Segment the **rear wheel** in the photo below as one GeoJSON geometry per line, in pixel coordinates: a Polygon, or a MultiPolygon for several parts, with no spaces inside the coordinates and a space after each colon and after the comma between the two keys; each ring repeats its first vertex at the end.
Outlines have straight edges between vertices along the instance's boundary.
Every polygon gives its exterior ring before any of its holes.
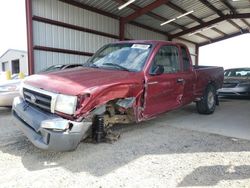
{"type": "Polygon", "coordinates": [[[196,107],[198,112],[201,114],[211,114],[215,111],[216,103],[216,91],[214,86],[212,85],[208,85],[208,87],[207,87],[203,96],[201,100],[196,103],[196,107]]]}

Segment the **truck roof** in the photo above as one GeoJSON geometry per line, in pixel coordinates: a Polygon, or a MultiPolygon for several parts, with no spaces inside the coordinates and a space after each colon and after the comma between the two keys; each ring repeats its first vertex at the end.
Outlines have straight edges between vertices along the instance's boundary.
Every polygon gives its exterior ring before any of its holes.
{"type": "Polygon", "coordinates": [[[127,40],[125,41],[118,41],[113,43],[140,43],[151,44],[155,45],[160,43],[169,44],[174,44],[176,45],[187,46],[183,44],[182,43],[170,41],[160,40],[127,40]]]}

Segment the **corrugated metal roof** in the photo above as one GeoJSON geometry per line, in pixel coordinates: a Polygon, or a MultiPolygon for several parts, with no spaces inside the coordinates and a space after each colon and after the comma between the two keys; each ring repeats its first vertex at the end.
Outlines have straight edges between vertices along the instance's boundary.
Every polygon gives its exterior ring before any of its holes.
{"type": "Polygon", "coordinates": [[[211,4],[217,8],[217,9],[222,11],[227,9],[227,7],[220,1],[222,0],[208,0],[211,4]]]}
{"type": "MultiPolygon", "coordinates": [[[[243,19],[234,19],[233,21],[242,28],[247,28],[247,25],[241,20],[243,19]]],[[[248,22],[249,23],[250,25],[250,22],[248,22]]]]}
{"type": "MultiPolygon", "coordinates": [[[[165,18],[167,19],[165,20],[175,18],[181,15],[182,13],[177,12],[179,11],[174,10],[166,5],[163,5],[157,8],[152,11],[153,12],[165,18]]],[[[191,19],[187,17],[183,17],[180,19],[175,20],[175,23],[177,23],[181,25],[186,25],[190,23],[191,21],[192,23],[192,19],[191,19]]]]}
{"type": "Polygon", "coordinates": [[[163,22],[158,20],[157,20],[149,16],[145,15],[142,16],[138,17],[140,18],[135,19],[136,22],[147,25],[148,26],[152,27],[156,29],[160,29],[158,30],[169,32],[176,29],[177,28],[169,24],[163,25],[165,26],[161,26],[159,25],[163,22]]]}
{"type": "Polygon", "coordinates": [[[137,0],[133,3],[136,5],[140,7],[144,7],[148,5],[153,2],[155,1],[153,0],[137,0]]]}
{"type": "Polygon", "coordinates": [[[237,9],[245,8],[250,7],[250,1],[248,0],[241,0],[237,1],[229,1],[230,4],[237,9]]]}
{"type": "Polygon", "coordinates": [[[216,27],[217,28],[224,32],[228,34],[233,33],[238,31],[235,27],[228,22],[227,21],[223,21],[223,22],[218,23],[216,27]]]}
{"type": "Polygon", "coordinates": [[[119,5],[120,4],[112,0],[74,0],[76,1],[90,6],[96,8],[113,14],[116,15],[123,17],[125,17],[133,13],[134,11],[131,9],[127,7],[121,10],[118,10],[119,5]]]}
{"type": "Polygon", "coordinates": [[[190,35],[185,35],[183,36],[182,37],[182,38],[192,41],[196,43],[201,43],[206,42],[206,40],[196,35],[188,36],[190,35]]]}
{"type": "MultiPolygon", "coordinates": [[[[168,20],[176,17],[182,14],[182,12],[173,8],[171,8],[165,4],[164,4],[150,11],[162,19],[153,18],[153,16],[148,15],[143,15],[135,19],[134,21],[145,25],[161,31],[165,31],[172,34],[178,33],[184,30],[180,27],[190,28],[198,25],[199,23],[195,20],[187,16],[181,18],[174,21],[175,23],[167,24],[162,27],[160,25],[164,20],[164,19],[168,20]]],[[[171,3],[177,6],[181,9],[187,12],[193,10],[192,16],[196,17],[204,22],[207,22],[214,19],[220,17],[217,13],[199,0],[170,0],[171,3]]],[[[120,6],[122,2],[125,2],[129,0],[74,0],[76,1],[101,10],[117,15],[121,17],[125,17],[135,12],[132,8],[128,6],[122,10],[118,10],[118,6],[120,6]]],[[[204,31],[200,33],[212,39],[216,39],[220,37],[223,37],[223,33],[228,34],[239,32],[239,29],[238,29],[227,21],[224,21],[217,24],[215,28],[204,31]]],[[[234,1],[230,0],[226,2],[228,2],[231,6],[235,8],[238,13],[250,13],[250,1],[246,0],[234,1]]],[[[230,8],[224,4],[222,0],[207,0],[209,3],[224,14],[230,14],[230,8]]],[[[206,38],[195,35],[190,36],[187,34],[182,37],[195,42],[199,43],[206,42],[206,38]]],[[[137,0],[132,4],[137,6],[138,8],[142,8],[154,2],[154,0],[137,0]]],[[[240,27],[244,29],[247,27],[245,23],[240,20],[242,19],[232,20],[236,24],[240,27]]],[[[243,19],[250,24],[250,18],[248,19],[243,19]]]]}
{"type": "Polygon", "coordinates": [[[172,2],[178,6],[186,10],[187,11],[193,10],[194,12],[192,14],[197,17],[200,18],[204,18],[213,14],[214,14],[214,12],[205,6],[198,0],[173,0],[175,1],[170,1],[172,2]]]}

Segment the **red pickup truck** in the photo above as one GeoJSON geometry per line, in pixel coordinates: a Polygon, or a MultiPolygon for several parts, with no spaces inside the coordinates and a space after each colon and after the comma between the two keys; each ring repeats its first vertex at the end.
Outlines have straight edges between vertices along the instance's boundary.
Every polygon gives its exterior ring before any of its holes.
{"type": "Polygon", "coordinates": [[[216,105],[216,90],[222,87],[224,75],[222,67],[205,67],[193,66],[189,52],[185,45],[178,43],[163,41],[124,41],[106,45],[96,52],[82,67],[45,74],[39,74],[28,77],[24,82],[20,92],[22,97],[16,97],[13,103],[13,114],[17,124],[33,144],[39,148],[49,150],[66,151],[75,149],[80,142],[88,136],[97,142],[104,140],[108,128],[115,124],[124,123],[138,122],[150,119],[162,113],[175,109],[192,102],[196,102],[198,112],[202,114],[210,114],[214,112],[216,105]]]}

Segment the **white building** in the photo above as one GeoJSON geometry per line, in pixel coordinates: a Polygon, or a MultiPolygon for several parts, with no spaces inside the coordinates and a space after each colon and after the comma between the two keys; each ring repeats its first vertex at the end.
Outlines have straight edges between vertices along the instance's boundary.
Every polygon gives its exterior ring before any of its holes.
{"type": "Polygon", "coordinates": [[[28,75],[28,65],[27,52],[25,51],[10,49],[9,48],[0,58],[0,72],[10,71],[12,73],[10,74],[15,74],[21,72],[25,74],[26,75],[28,75]]]}

